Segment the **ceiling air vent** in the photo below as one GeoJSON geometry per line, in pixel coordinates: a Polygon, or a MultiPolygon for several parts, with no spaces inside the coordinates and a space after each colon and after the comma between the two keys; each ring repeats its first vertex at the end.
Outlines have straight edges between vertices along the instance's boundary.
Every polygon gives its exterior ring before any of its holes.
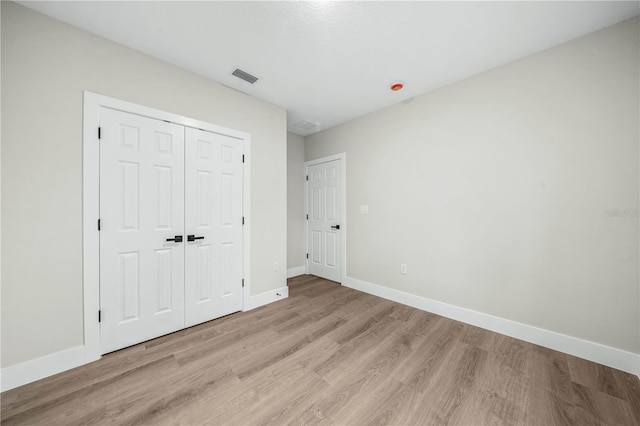
{"type": "Polygon", "coordinates": [[[254,84],[258,79],[258,78],[238,68],[236,68],[232,73],[232,75],[237,77],[250,83],[250,84],[254,84]]]}
{"type": "Polygon", "coordinates": [[[310,130],[318,125],[319,124],[315,123],[305,120],[302,120],[294,125],[294,127],[304,130],[310,130]]]}

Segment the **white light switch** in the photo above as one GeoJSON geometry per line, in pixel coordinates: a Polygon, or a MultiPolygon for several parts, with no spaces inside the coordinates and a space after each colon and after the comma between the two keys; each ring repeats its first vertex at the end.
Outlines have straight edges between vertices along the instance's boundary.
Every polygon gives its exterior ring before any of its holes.
{"type": "Polygon", "coordinates": [[[361,205],[360,208],[360,213],[363,214],[368,214],[369,212],[368,205],[361,205]]]}

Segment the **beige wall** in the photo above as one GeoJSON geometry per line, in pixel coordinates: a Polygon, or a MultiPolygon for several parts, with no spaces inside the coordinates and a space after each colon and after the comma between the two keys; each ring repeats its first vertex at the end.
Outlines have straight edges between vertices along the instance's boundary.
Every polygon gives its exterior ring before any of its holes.
{"type": "Polygon", "coordinates": [[[287,243],[287,269],[305,266],[304,249],[304,182],[303,178],[304,174],[304,138],[288,132],[287,139],[287,206],[288,210],[287,243]]]}
{"type": "Polygon", "coordinates": [[[482,74],[306,138],[305,160],[347,152],[347,276],[365,281],[640,354],[638,179],[639,21],[634,19],[482,74]],[[359,215],[360,204],[369,204],[369,215],[359,215]],[[399,274],[400,262],[408,264],[408,275],[399,274]]]}
{"type": "Polygon", "coordinates": [[[194,74],[43,16],[12,3],[2,2],[2,216],[2,367],[8,366],[83,344],[82,255],[82,110],[83,89],[250,133],[251,138],[251,294],[257,294],[286,285],[284,268],[272,272],[273,261],[286,263],[286,148],[286,111],[279,107],[232,90],[194,74]]]}

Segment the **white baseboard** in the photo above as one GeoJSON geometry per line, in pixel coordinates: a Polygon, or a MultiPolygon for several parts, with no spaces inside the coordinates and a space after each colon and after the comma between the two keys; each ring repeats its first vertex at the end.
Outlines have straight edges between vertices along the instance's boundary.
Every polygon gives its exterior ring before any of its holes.
{"type": "Polygon", "coordinates": [[[306,270],[304,265],[296,267],[292,268],[287,269],[287,279],[290,278],[305,274],[306,270]]]}
{"type": "MultiPolygon", "coordinates": [[[[85,345],[72,348],[18,364],[6,367],[0,370],[0,393],[59,373],[85,364],[99,359],[101,357],[91,357],[85,349],[85,345]]],[[[265,292],[251,297],[245,303],[245,311],[253,309],[288,297],[288,287],[284,286],[277,289],[265,292]]]]}
{"type": "Polygon", "coordinates": [[[244,311],[246,311],[257,308],[264,305],[274,302],[281,299],[288,298],[288,286],[284,286],[277,289],[271,290],[257,295],[251,296],[245,302],[244,311]]]}
{"type": "MultiPolygon", "coordinates": [[[[344,286],[456,320],[566,353],[640,376],[640,355],[581,339],[456,306],[348,277],[344,277],[343,282],[344,286]]],[[[18,364],[0,369],[0,393],[88,363],[100,358],[88,357],[83,345],[18,364]]],[[[286,286],[250,297],[245,305],[244,312],[288,297],[288,287],[286,286]]]]}
{"type": "Polygon", "coordinates": [[[3,392],[59,373],[85,364],[96,359],[87,359],[84,345],[72,348],[14,365],[0,369],[1,382],[0,389],[3,392]]]}
{"type": "Polygon", "coordinates": [[[479,312],[378,285],[345,276],[342,285],[367,293],[459,321],[542,346],[569,354],[640,376],[640,355],[582,339],[479,312]]]}

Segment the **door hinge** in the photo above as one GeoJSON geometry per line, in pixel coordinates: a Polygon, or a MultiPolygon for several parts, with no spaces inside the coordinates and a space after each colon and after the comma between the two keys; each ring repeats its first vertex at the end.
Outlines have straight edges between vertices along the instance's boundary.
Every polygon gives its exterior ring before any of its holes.
{"type": "Polygon", "coordinates": [[[98,322],[101,322],[101,310],[99,310],[98,313],[98,322]]]}
{"type": "Polygon", "coordinates": [[[309,177],[307,174],[306,177],[306,181],[310,180],[308,179],[309,177]]]}
{"type": "Polygon", "coordinates": [[[242,163],[246,162],[245,161],[245,155],[242,155],[242,163]]]}
{"type": "Polygon", "coordinates": [[[306,218],[307,221],[309,219],[309,215],[307,213],[306,218]]]}
{"type": "Polygon", "coordinates": [[[98,139],[101,139],[101,127],[98,127],[98,139]]]}
{"type": "Polygon", "coordinates": [[[244,289],[245,282],[244,284],[244,279],[242,279],[242,286],[244,289]]]}
{"type": "Polygon", "coordinates": [[[306,256],[307,260],[309,258],[309,254],[307,252],[306,256]]]}
{"type": "Polygon", "coordinates": [[[246,224],[245,223],[245,219],[246,218],[242,217],[242,225],[246,224]]]}
{"type": "Polygon", "coordinates": [[[102,230],[101,229],[101,219],[98,219],[98,231],[102,230]]]}

